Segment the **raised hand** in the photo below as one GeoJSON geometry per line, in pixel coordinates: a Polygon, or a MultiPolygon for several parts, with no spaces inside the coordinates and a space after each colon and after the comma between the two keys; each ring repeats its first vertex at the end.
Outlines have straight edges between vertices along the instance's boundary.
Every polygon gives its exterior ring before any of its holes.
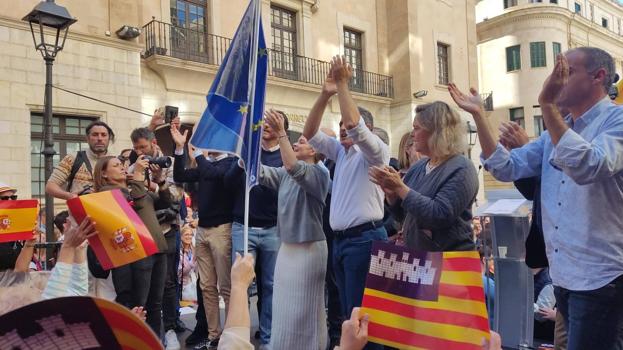
{"type": "Polygon", "coordinates": [[[524,129],[520,127],[517,123],[513,122],[504,122],[499,126],[500,136],[500,143],[510,150],[511,149],[518,148],[528,143],[529,139],[527,134],[524,129]]]}
{"type": "Polygon", "coordinates": [[[559,54],[556,59],[556,64],[553,71],[545,81],[541,92],[538,99],[540,105],[549,104],[555,104],[562,90],[568,81],[569,75],[569,67],[567,59],[563,54],[559,54]]]}
{"type": "Polygon", "coordinates": [[[64,235],[63,247],[64,246],[72,248],[77,248],[81,246],[87,239],[94,236],[98,234],[95,228],[95,223],[87,216],[81,223],[80,225],[73,226],[67,229],[64,235]]]}
{"type": "Polygon", "coordinates": [[[368,340],[368,332],[369,314],[361,315],[359,306],[352,309],[351,318],[343,323],[339,349],[344,350],[358,350],[363,349],[368,340]]]}
{"type": "Polygon", "coordinates": [[[264,116],[265,114],[265,121],[270,127],[273,130],[279,135],[285,134],[284,119],[282,115],[273,109],[265,110],[264,116]]]}
{"type": "Polygon", "coordinates": [[[347,62],[344,56],[334,56],[331,62],[331,75],[336,84],[348,84],[353,75],[353,70],[351,66],[347,62]]]}
{"type": "Polygon", "coordinates": [[[150,119],[149,127],[147,127],[151,130],[154,130],[159,126],[165,123],[165,120],[164,113],[162,109],[163,108],[159,108],[155,110],[151,120],[150,119]]]}
{"type": "Polygon", "coordinates": [[[232,266],[231,273],[231,282],[232,286],[237,285],[241,286],[245,291],[253,280],[255,276],[254,263],[254,259],[252,255],[247,253],[243,258],[239,253],[236,253],[236,257],[235,261],[232,266]]]}
{"type": "Polygon", "coordinates": [[[474,87],[470,88],[470,94],[466,94],[461,91],[453,82],[448,85],[448,90],[452,98],[459,107],[467,112],[471,114],[482,114],[484,109],[483,106],[483,102],[478,92],[474,87]]]}
{"type": "Polygon", "coordinates": [[[174,142],[178,148],[183,148],[188,136],[188,130],[185,130],[183,134],[179,132],[179,126],[176,124],[172,123],[171,126],[170,130],[172,138],[174,142]]]}
{"type": "Polygon", "coordinates": [[[321,93],[329,97],[335,95],[337,92],[337,86],[335,81],[330,71],[325,79],[325,81],[322,87],[322,89],[321,93]]]}

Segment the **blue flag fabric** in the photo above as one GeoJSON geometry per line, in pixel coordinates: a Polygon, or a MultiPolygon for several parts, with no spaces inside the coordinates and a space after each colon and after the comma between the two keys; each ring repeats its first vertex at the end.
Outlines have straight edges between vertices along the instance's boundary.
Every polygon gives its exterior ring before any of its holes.
{"type": "Polygon", "coordinates": [[[258,183],[258,173],[260,158],[260,149],[268,59],[268,52],[266,48],[260,14],[254,3],[260,0],[251,0],[221,65],[217,73],[207,96],[207,106],[191,139],[191,144],[197,148],[239,155],[244,162],[249,173],[249,188],[258,183]],[[253,46],[255,35],[259,35],[257,52],[251,52],[253,46]],[[257,63],[256,70],[252,72],[252,54],[256,55],[257,63]],[[260,20],[258,33],[255,33],[254,19],[260,20]],[[253,83],[255,87],[255,92],[253,100],[251,94],[253,83]],[[252,115],[251,100],[255,106],[252,115]],[[251,148],[250,157],[247,147],[251,148]]]}

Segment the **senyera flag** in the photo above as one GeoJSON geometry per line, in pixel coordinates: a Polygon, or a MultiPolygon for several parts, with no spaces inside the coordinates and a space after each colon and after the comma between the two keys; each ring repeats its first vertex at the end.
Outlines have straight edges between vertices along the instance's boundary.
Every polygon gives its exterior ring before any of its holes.
{"type": "Polygon", "coordinates": [[[482,350],[482,338],[489,339],[489,326],[484,294],[479,256],[476,251],[460,252],[420,252],[388,243],[374,242],[372,249],[372,257],[362,304],[363,312],[370,314],[369,341],[402,349],[427,349],[482,350]]]}
{"type": "Polygon", "coordinates": [[[27,240],[33,238],[33,231],[37,224],[38,204],[38,200],[15,200],[13,201],[5,200],[0,202],[0,242],[7,242],[21,240],[27,240]]]}
{"type": "Polygon", "coordinates": [[[145,323],[129,310],[119,304],[107,300],[87,297],[65,297],[51,299],[27,305],[4,315],[0,316],[0,349],[61,349],[66,350],[83,349],[129,350],[163,349],[158,338],[145,323]]]}
{"type": "Polygon", "coordinates": [[[146,226],[128,202],[119,189],[101,192],[85,195],[68,200],[67,205],[73,217],[79,224],[88,215],[95,223],[98,235],[89,239],[89,245],[94,251],[102,267],[106,270],[127,264],[157,253],[158,249],[146,226]]]}

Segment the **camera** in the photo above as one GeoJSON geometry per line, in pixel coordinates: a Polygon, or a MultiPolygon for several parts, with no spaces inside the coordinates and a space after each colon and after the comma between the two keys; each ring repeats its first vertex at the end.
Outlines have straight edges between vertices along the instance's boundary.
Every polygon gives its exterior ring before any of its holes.
{"type": "Polygon", "coordinates": [[[168,168],[172,165],[172,161],[170,157],[155,157],[145,156],[145,157],[149,162],[149,164],[157,165],[161,168],[168,168]]]}
{"type": "MultiPolygon", "coordinates": [[[[160,166],[160,168],[168,168],[172,165],[172,161],[170,157],[153,157],[145,155],[144,157],[149,161],[149,164],[152,164],[160,166]]],[[[134,151],[132,151],[129,156],[129,161],[132,165],[136,162],[139,157],[137,153],[134,151]]]]}

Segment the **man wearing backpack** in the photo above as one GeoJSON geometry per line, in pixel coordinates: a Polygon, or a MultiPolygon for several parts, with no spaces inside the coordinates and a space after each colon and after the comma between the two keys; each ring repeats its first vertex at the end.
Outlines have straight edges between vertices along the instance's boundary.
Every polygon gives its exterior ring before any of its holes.
{"type": "Polygon", "coordinates": [[[86,131],[86,140],[89,147],[83,151],[79,151],[75,154],[69,154],[62,159],[60,163],[56,166],[46,184],[46,193],[60,199],[67,200],[76,197],[81,194],[90,193],[93,187],[93,180],[92,171],[98,159],[107,155],[110,142],[114,142],[115,135],[111,128],[104,122],[100,121],[94,121],[87,126],[86,131]]]}

